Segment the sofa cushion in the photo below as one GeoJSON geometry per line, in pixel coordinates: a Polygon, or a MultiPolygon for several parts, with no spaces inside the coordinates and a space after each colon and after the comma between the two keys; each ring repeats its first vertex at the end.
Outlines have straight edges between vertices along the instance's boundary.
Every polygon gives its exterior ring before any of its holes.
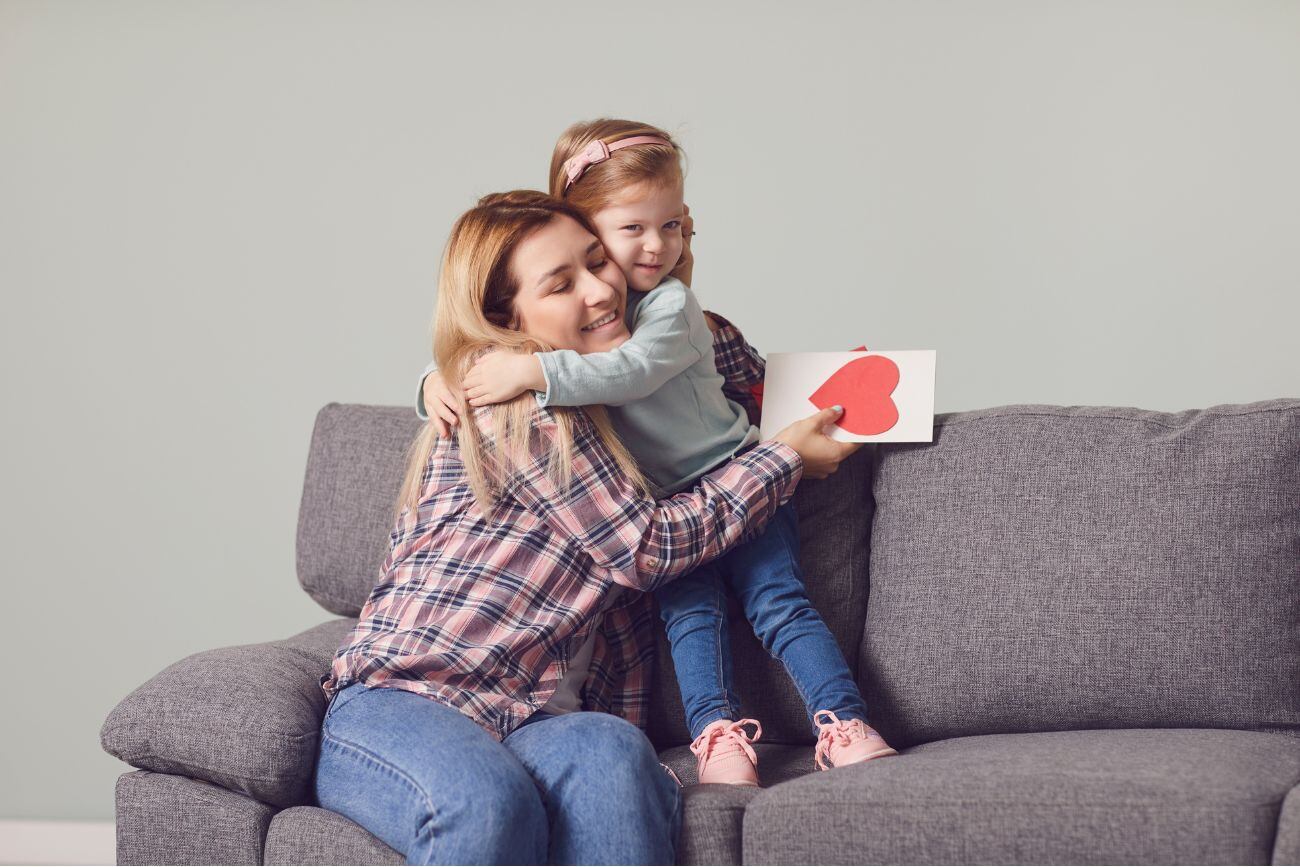
{"type": "Polygon", "coordinates": [[[339,814],[318,807],[300,806],[281,811],[272,818],[265,842],[264,865],[385,865],[406,863],[405,858],[360,826],[339,814]]]}
{"type": "MultiPolygon", "coordinates": [[[[855,670],[866,607],[871,518],[870,478],[871,464],[870,448],[863,448],[841,464],[837,473],[823,480],[801,481],[793,499],[798,514],[801,566],[810,601],[820,613],[844,654],[851,671],[855,670]]],[[[760,717],[766,743],[812,743],[814,734],[805,706],[781,664],[766,654],[735,599],[729,599],[729,625],[735,679],[744,714],[760,717]]],[[[662,627],[657,633],[656,663],[648,733],[659,748],[685,744],[690,740],[668,644],[662,627]]]]}
{"type": "Polygon", "coordinates": [[[193,655],[170,666],[127,696],[110,714],[100,732],[105,751],[138,768],[206,781],[272,805],[285,806],[309,802],[325,700],[318,683],[355,620],[333,620],[284,641],[219,649],[193,655]]]}
{"type": "Polygon", "coordinates": [[[197,780],[145,771],[122,774],[116,784],[116,818],[117,865],[167,864],[172,865],[262,865],[263,843],[274,809],[249,797],[197,780]]]}
{"type": "Polygon", "coordinates": [[[1283,735],[1221,730],[1095,730],[969,737],[929,743],[904,751],[900,756],[803,776],[762,792],[751,801],[745,817],[743,848],[746,863],[779,864],[1268,864],[1281,800],[1300,778],[1300,740],[1283,735]]]}
{"type": "Polygon", "coordinates": [[[312,598],[332,613],[355,618],[379,577],[379,569],[388,552],[389,536],[396,520],[395,506],[406,463],[406,452],[423,424],[410,408],[331,404],[318,413],[309,451],[297,531],[297,571],[300,584],[312,598]]]}
{"type": "Polygon", "coordinates": [[[1300,732],[1300,399],[1172,413],[1093,407],[1018,406],[938,416],[933,444],[883,445],[877,451],[869,606],[860,662],[873,721],[897,747],[966,734],[1094,728],[1198,727],[1300,732]]]}
{"type": "Polygon", "coordinates": [[[1282,804],[1278,820],[1278,829],[1271,863],[1275,865],[1300,865],[1300,784],[1288,793],[1282,804]]]}

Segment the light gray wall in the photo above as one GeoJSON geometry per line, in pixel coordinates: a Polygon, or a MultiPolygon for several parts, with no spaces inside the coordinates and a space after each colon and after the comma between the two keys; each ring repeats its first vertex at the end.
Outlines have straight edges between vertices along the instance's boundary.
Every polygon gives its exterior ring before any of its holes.
{"type": "Polygon", "coordinates": [[[0,564],[5,584],[7,687],[0,720],[0,817],[109,818],[117,764],[98,750],[97,726],[117,700],[168,663],[203,648],[284,637],[327,617],[295,585],[292,547],[303,465],[315,410],[328,401],[406,404],[426,358],[438,255],[453,218],[483,192],[542,184],[553,138],[571,121],[607,114],[645,119],[678,133],[691,159],[687,198],[698,220],[696,289],[706,305],[733,318],[761,349],[937,348],[940,411],[1029,402],[1129,405],[1168,410],[1300,395],[1300,254],[1300,3],[1255,2],[533,3],[400,3],[0,2],[0,268],[5,406],[0,564]]]}

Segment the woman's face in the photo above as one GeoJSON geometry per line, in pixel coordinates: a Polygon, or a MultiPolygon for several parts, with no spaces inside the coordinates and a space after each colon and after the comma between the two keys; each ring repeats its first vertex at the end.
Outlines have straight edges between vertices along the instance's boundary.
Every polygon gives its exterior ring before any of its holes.
{"type": "Polygon", "coordinates": [[[621,345],[630,335],[624,322],[626,283],[623,273],[606,253],[599,240],[574,220],[564,215],[558,216],[517,244],[509,267],[519,286],[514,302],[519,330],[558,349],[570,349],[582,354],[607,351],[621,345]]]}

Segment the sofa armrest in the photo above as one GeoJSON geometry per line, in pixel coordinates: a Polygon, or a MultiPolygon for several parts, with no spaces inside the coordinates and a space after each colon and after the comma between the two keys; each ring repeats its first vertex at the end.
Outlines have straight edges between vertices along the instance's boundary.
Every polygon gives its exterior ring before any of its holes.
{"type": "Polygon", "coordinates": [[[290,806],[309,802],[325,700],[318,681],[327,672],[334,652],[356,621],[339,618],[282,641],[224,648],[197,653],[173,664],[132,692],[110,713],[101,730],[101,744],[107,752],[139,769],[203,780],[272,805],[290,806]]]}

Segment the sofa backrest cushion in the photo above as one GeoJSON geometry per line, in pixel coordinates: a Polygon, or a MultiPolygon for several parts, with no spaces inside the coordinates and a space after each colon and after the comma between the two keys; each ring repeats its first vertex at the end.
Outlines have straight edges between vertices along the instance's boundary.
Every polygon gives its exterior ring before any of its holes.
{"type": "Polygon", "coordinates": [[[379,570],[389,550],[389,535],[395,524],[395,505],[405,468],[407,450],[423,424],[410,408],[330,404],[319,411],[311,441],[297,529],[297,571],[300,584],[309,595],[330,612],[356,618],[379,577],[379,570]]]}
{"type": "Polygon", "coordinates": [[[931,444],[883,445],[877,450],[869,603],[859,665],[873,722],[896,747],[960,735],[1092,728],[1189,727],[1252,729],[1300,733],[1300,400],[1278,400],[1174,413],[1119,408],[1016,406],[938,416],[931,444]]]}

